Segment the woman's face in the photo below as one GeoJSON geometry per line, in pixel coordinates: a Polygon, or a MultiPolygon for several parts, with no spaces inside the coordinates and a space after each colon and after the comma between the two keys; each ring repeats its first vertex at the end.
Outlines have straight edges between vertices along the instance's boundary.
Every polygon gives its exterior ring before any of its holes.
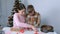
{"type": "Polygon", "coordinates": [[[19,12],[20,13],[18,14],[25,15],[25,11],[27,10],[23,9],[22,10],[18,10],[19,12]]]}

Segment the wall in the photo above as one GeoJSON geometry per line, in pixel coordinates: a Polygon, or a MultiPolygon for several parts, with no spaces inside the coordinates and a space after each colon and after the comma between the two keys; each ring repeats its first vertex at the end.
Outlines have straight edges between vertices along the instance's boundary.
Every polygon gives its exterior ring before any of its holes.
{"type": "MultiPolygon", "coordinates": [[[[1,0],[0,1],[0,20],[1,18],[1,0]]],[[[1,19],[0,21],[1,23],[1,19]]]]}
{"type": "Polygon", "coordinates": [[[13,1],[15,0],[0,0],[1,4],[1,7],[0,5],[2,12],[0,12],[1,13],[0,24],[3,26],[7,26],[8,20],[8,16],[10,16],[12,8],[13,8],[13,1]]]}
{"type": "Polygon", "coordinates": [[[0,13],[1,15],[0,20],[0,24],[4,26],[4,25],[6,21],[6,2],[2,0],[0,0],[0,7],[1,7],[0,11],[1,9],[0,13]]]}
{"type": "Polygon", "coordinates": [[[28,4],[32,4],[35,8],[35,10],[41,14],[41,25],[46,24],[54,26],[55,31],[59,34],[60,34],[60,26],[59,28],[60,24],[60,0],[28,0],[28,4]]]}

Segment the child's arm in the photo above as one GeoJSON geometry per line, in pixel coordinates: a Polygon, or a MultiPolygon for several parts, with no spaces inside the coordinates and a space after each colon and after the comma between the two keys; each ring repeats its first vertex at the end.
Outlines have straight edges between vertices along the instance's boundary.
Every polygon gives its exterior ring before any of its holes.
{"type": "Polygon", "coordinates": [[[36,27],[40,26],[41,18],[39,13],[38,17],[36,26],[38,26],[36,27]]]}
{"type": "Polygon", "coordinates": [[[27,23],[30,24],[30,19],[29,15],[27,15],[26,20],[27,23]]]}

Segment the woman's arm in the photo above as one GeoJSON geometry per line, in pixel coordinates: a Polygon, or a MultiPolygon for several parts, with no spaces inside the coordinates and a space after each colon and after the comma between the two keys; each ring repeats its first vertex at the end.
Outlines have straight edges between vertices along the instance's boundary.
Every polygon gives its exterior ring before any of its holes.
{"type": "MultiPolygon", "coordinates": [[[[29,27],[32,26],[26,23],[21,22],[19,19],[17,14],[14,14],[13,19],[14,21],[13,22],[16,26],[21,27],[29,27]]],[[[22,18],[22,20],[23,20],[23,19],[22,18]]]]}

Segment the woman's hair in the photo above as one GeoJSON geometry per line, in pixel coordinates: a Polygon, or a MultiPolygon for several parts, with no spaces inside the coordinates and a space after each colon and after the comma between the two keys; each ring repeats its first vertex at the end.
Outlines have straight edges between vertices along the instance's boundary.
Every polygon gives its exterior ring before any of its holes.
{"type": "Polygon", "coordinates": [[[15,4],[14,2],[15,6],[14,4],[12,12],[13,11],[14,11],[18,13],[18,10],[26,9],[24,4],[23,3],[19,3],[19,0],[15,0],[15,4]]]}
{"type": "Polygon", "coordinates": [[[33,6],[34,5],[28,5],[27,9],[28,11],[28,13],[32,13],[33,10],[35,13],[35,10],[33,6]]]}
{"type": "Polygon", "coordinates": [[[16,13],[18,13],[18,10],[26,9],[24,5],[25,4],[19,3],[19,0],[15,0],[15,1],[12,11],[14,11],[10,13],[12,13],[11,16],[8,17],[8,26],[11,27],[13,26],[13,15],[16,13]]]}

